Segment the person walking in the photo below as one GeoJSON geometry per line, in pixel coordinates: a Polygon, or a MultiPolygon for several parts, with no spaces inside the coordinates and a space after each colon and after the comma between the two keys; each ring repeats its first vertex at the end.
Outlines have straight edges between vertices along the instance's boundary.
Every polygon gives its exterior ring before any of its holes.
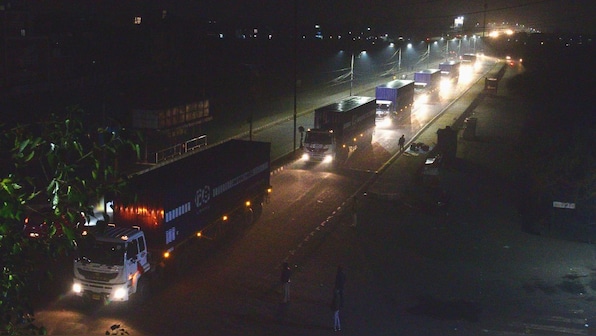
{"type": "Polygon", "coordinates": [[[332,298],[331,308],[334,314],[333,313],[334,319],[334,331],[340,331],[341,329],[340,315],[340,310],[342,307],[341,299],[339,289],[334,289],[333,300],[332,298]]]}
{"type": "Polygon", "coordinates": [[[280,280],[283,287],[283,303],[288,303],[290,299],[290,288],[291,276],[292,272],[288,262],[284,262],[282,266],[281,275],[281,276],[280,280]]]}
{"type": "Polygon", "coordinates": [[[401,134],[403,135],[399,138],[398,142],[400,151],[403,151],[405,147],[405,135],[401,134]]]}

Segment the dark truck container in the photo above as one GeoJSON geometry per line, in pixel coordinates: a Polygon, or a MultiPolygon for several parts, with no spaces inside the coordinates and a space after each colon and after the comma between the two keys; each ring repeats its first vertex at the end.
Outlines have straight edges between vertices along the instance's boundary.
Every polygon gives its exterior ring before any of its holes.
{"type": "Polygon", "coordinates": [[[439,100],[439,92],[441,77],[441,71],[438,69],[426,69],[414,73],[414,77],[415,87],[416,92],[429,95],[430,100],[439,100]]]}
{"type": "Polygon", "coordinates": [[[360,146],[370,145],[375,124],[376,106],[376,99],[372,97],[353,96],[317,109],[314,114],[314,128],[307,131],[305,137],[303,159],[317,161],[332,162],[339,164],[345,162],[354,151],[360,146]]]}
{"type": "Polygon", "coordinates": [[[375,90],[376,94],[376,116],[377,126],[390,124],[395,117],[399,116],[399,118],[409,120],[414,100],[414,81],[410,80],[394,80],[385,84],[377,86],[375,90]]]}
{"type": "Polygon", "coordinates": [[[453,83],[457,83],[459,78],[461,61],[446,61],[448,62],[443,62],[439,64],[439,70],[440,68],[442,78],[450,81],[453,83]]]}
{"type": "Polygon", "coordinates": [[[80,242],[79,255],[74,264],[74,282],[73,289],[78,295],[99,299],[125,301],[138,293],[144,293],[153,274],[161,275],[166,272],[183,270],[188,267],[189,256],[196,254],[198,244],[187,244],[205,237],[210,241],[224,234],[241,228],[257,219],[262,212],[262,207],[270,191],[270,143],[251,141],[231,140],[216,146],[184,156],[176,160],[152,167],[129,176],[127,186],[130,191],[106,204],[113,222],[103,231],[98,227],[89,230],[90,234],[80,242]]]}

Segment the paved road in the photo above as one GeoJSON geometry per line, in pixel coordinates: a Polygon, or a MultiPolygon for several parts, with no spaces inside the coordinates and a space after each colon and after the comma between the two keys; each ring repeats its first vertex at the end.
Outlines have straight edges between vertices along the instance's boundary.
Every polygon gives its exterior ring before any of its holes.
{"type": "MultiPolygon", "coordinates": [[[[423,162],[424,156],[398,156],[378,174],[351,172],[356,175],[331,174],[323,170],[306,171],[291,168],[278,192],[282,201],[294,193],[310,196],[291,204],[293,208],[312,209],[308,218],[295,218],[287,207],[277,204],[271,208],[287,210],[265,214],[270,217],[244,233],[243,237],[191,272],[193,276],[180,279],[153,300],[167,320],[148,319],[150,306],[133,314],[109,307],[94,311],[60,309],[60,301],[56,305],[59,318],[75,321],[72,334],[105,332],[101,328],[117,322],[132,335],[159,333],[169,330],[182,334],[239,335],[320,335],[332,333],[332,313],[328,307],[336,266],[342,263],[347,273],[345,305],[341,312],[343,335],[588,335],[594,295],[593,249],[589,245],[554,240],[521,232],[516,210],[515,189],[507,176],[515,162],[515,141],[524,119],[524,107],[516,96],[504,89],[496,96],[485,96],[477,101],[482,82],[435,119],[432,125],[416,135],[412,140],[430,143],[436,138],[435,129],[454,124],[464,112],[478,119],[478,132],[475,141],[458,141],[458,161],[452,168],[444,171],[439,185],[450,191],[452,206],[448,217],[420,201],[431,197],[415,178],[414,173],[423,162]],[[287,260],[295,267],[292,279],[292,302],[287,305],[279,304],[276,282],[278,264],[257,262],[270,259],[271,254],[287,260]],[[321,223],[314,228],[304,227],[294,235],[305,237],[296,245],[282,232],[296,229],[295,221],[321,223]],[[368,195],[359,198],[356,227],[350,212],[344,213],[352,205],[341,201],[364,192],[368,195]],[[236,263],[234,256],[251,253],[241,260],[254,262],[236,263]],[[338,194],[326,192],[341,186],[350,186],[338,194]],[[189,301],[181,303],[169,299],[187,295],[189,301]],[[312,190],[296,190],[311,185],[307,179],[317,180],[312,190]],[[273,245],[266,237],[278,234],[273,245]],[[370,181],[358,192],[361,185],[358,181],[370,181]],[[475,100],[478,104],[472,109],[468,108],[475,100]],[[278,223],[265,228],[264,223],[278,223]]],[[[523,68],[508,68],[505,81],[523,68]]]]}

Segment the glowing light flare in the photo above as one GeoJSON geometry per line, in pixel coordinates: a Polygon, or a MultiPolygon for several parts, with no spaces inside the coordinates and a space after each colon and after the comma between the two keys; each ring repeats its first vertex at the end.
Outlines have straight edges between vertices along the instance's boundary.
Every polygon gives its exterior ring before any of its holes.
{"type": "Polygon", "coordinates": [[[447,79],[448,78],[443,78],[440,83],[440,95],[442,98],[446,98],[450,96],[449,95],[453,93],[454,85],[451,80],[447,79]]]}
{"type": "Polygon", "coordinates": [[[416,122],[421,125],[425,124],[430,120],[431,116],[431,108],[427,105],[417,109],[416,113],[412,116],[413,121],[411,122],[415,124],[416,122]]]}
{"type": "Polygon", "coordinates": [[[426,104],[429,100],[429,95],[425,93],[423,94],[418,95],[415,101],[415,104],[418,106],[420,106],[420,104],[426,104]]]}
{"type": "Polygon", "coordinates": [[[460,68],[459,82],[462,83],[468,83],[472,80],[473,76],[472,66],[468,66],[470,65],[463,67],[460,68]]]}
{"type": "Polygon", "coordinates": [[[380,128],[386,128],[391,126],[392,125],[392,121],[390,117],[384,117],[382,120],[378,121],[377,120],[376,126],[380,128]]]}

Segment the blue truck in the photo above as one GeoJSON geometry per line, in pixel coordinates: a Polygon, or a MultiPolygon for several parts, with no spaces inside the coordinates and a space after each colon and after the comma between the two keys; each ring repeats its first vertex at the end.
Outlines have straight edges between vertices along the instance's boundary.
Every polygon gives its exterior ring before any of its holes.
{"type": "Polygon", "coordinates": [[[414,102],[414,81],[410,80],[393,80],[393,81],[377,86],[375,90],[376,106],[376,127],[391,127],[396,120],[408,120],[411,114],[411,110],[414,102]]]}
{"type": "Polygon", "coordinates": [[[415,91],[416,93],[421,95],[425,98],[424,100],[434,101],[439,100],[440,96],[439,94],[440,90],[441,74],[441,69],[426,69],[414,73],[415,91]]]}
{"type": "Polygon", "coordinates": [[[459,61],[446,61],[448,62],[443,62],[439,64],[439,68],[441,72],[441,77],[446,80],[449,81],[454,84],[458,82],[459,77],[460,73],[460,68],[461,62],[459,61]]]}

